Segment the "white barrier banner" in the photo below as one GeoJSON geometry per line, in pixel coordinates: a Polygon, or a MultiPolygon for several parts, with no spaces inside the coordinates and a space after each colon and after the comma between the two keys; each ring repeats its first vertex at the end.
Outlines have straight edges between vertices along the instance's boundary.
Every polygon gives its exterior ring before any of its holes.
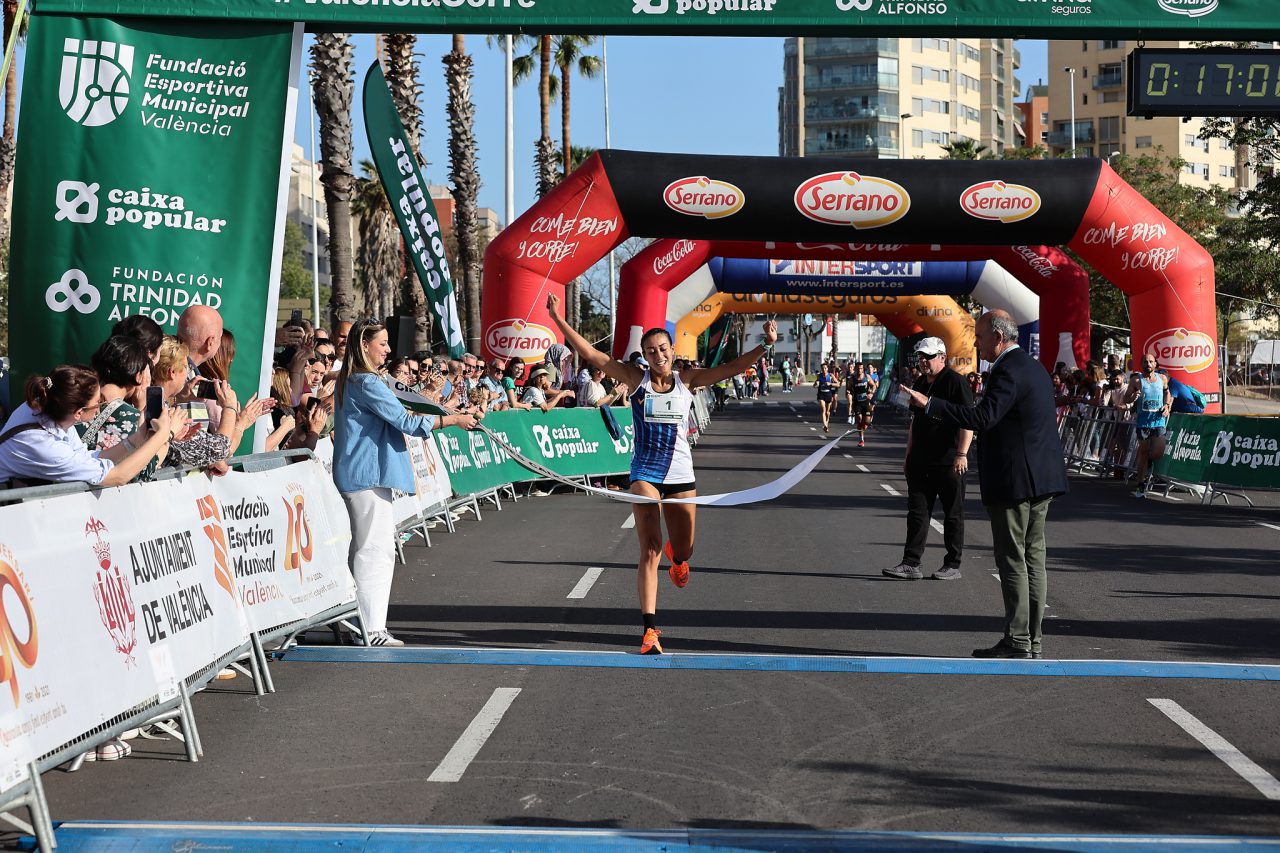
{"type": "MultiPolygon", "coordinates": [[[[417,516],[420,512],[430,509],[452,498],[453,492],[447,469],[435,441],[405,435],[416,486],[416,494],[408,495],[398,491],[393,492],[393,518],[397,525],[417,516]]],[[[332,475],[334,449],[332,439],[323,437],[317,444],[315,452],[325,469],[332,475]]]]}
{"type": "Polygon", "coordinates": [[[0,684],[0,788],[11,786],[24,764],[159,693],[162,700],[176,695],[178,679],[185,678],[247,641],[246,623],[236,593],[219,512],[205,476],[167,481],[0,507],[0,678],[9,689],[0,684]]]}
{"type": "Polygon", "coordinates": [[[252,631],[264,631],[313,616],[336,606],[354,601],[354,582],[347,565],[350,539],[349,517],[326,471],[319,462],[307,461],[268,471],[249,474],[234,472],[213,482],[213,492],[220,506],[228,552],[238,592],[252,631]]]}

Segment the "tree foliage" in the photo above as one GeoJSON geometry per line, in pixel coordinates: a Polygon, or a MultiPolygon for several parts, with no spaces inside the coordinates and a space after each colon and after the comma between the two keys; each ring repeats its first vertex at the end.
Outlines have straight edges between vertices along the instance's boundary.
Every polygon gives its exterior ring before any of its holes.
{"type": "Polygon", "coordinates": [[[300,225],[292,220],[286,220],[283,252],[280,273],[280,299],[310,299],[312,292],[312,273],[306,266],[304,253],[307,241],[300,225]]]}

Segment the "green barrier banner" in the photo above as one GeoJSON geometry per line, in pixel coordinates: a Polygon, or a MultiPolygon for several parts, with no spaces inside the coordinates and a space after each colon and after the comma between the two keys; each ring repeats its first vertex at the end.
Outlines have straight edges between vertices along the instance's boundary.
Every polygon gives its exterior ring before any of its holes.
{"type": "Polygon", "coordinates": [[[236,336],[240,355],[233,364],[232,380],[242,401],[263,388],[264,364],[273,341],[263,341],[269,315],[274,315],[282,234],[275,233],[285,139],[292,143],[291,60],[300,57],[301,32],[289,25],[121,21],[40,16],[32,20],[26,55],[13,217],[10,349],[18,378],[68,362],[85,362],[119,319],[134,314],[147,314],[172,334],[178,317],[189,304],[214,306],[236,336]]]}
{"type": "MultiPolygon", "coordinates": [[[[633,446],[631,407],[613,407],[613,412],[623,432],[622,440],[614,441],[609,434],[597,409],[584,407],[580,409],[554,409],[546,414],[539,411],[505,411],[486,415],[483,424],[522,454],[563,476],[592,476],[629,472],[633,446]]],[[[461,495],[484,492],[505,484],[538,479],[539,475],[522,467],[480,430],[470,431],[450,427],[433,432],[449,475],[454,494],[461,495]]]]}
{"type": "Polygon", "coordinates": [[[40,13],[79,14],[119,14],[310,22],[318,29],[431,32],[538,32],[608,34],[670,33],[674,34],[781,35],[921,34],[1064,38],[1069,35],[1092,32],[1151,38],[1166,35],[1191,39],[1215,37],[1237,39],[1254,32],[1271,39],[1275,32],[1276,9],[1270,0],[180,0],[40,0],[40,13]]]}
{"type": "Polygon", "coordinates": [[[1155,474],[1191,483],[1209,483],[1246,488],[1280,489],[1280,418],[1174,414],[1170,418],[1168,441],[1164,457],[1155,466],[1155,474]]]}
{"type": "Polygon", "coordinates": [[[465,350],[443,237],[436,210],[389,90],[380,64],[375,62],[367,72],[363,89],[363,110],[368,141],[378,173],[408,249],[432,314],[453,358],[461,358],[465,350]]]}

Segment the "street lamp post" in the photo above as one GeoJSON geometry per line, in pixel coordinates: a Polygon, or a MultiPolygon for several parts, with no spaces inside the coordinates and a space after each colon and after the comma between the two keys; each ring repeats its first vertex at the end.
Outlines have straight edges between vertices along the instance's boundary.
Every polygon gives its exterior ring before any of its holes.
{"type": "Polygon", "coordinates": [[[1069,67],[1064,67],[1062,71],[1067,72],[1069,79],[1070,119],[1070,127],[1069,131],[1071,146],[1071,157],[1073,160],[1076,156],[1076,130],[1075,107],[1075,95],[1074,82],[1075,74],[1073,68],[1069,67]]]}
{"type": "Polygon", "coordinates": [[[907,119],[911,118],[912,114],[908,112],[900,114],[899,139],[899,159],[905,159],[905,149],[906,123],[907,119]]]}

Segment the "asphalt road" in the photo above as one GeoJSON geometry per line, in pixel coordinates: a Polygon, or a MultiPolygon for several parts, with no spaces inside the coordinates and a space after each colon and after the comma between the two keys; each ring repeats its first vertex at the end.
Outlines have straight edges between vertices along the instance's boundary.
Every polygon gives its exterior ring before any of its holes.
{"type": "MultiPolygon", "coordinates": [[[[1044,662],[976,662],[969,651],[999,638],[1001,604],[976,477],[970,482],[963,580],[902,582],[880,576],[901,557],[904,517],[903,421],[885,415],[863,449],[848,441],[792,492],[767,505],[700,511],[691,583],[678,591],[663,578],[657,619],[668,654],[660,661],[635,655],[641,632],[635,601],[635,542],[626,506],[575,493],[529,498],[435,536],[433,549],[414,542],[393,587],[390,629],[411,645],[404,652],[325,648],[326,636],[272,665],[278,693],[257,699],[242,680],[219,683],[194,699],[207,755],[191,766],[173,741],[137,741],[128,760],[45,776],[55,820],[193,821],[617,829],[634,841],[642,830],[747,832],[744,847],[779,849],[778,831],[947,833],[1280,836],[1280,674],[1265,667],[1280,664],[1280,511],[1131,498],[1120,483],[1073,476],[1071,495],[1054,502],[1049,523],[1050,611],[1044,662]],[[1232,663],[1215,677],[1181,664],[1232,663]],[[462,649],[439,664],[422,647],[462,649]],[[490,649],[529,650],[494,659],[490,649]],[[1090,660],[1157,662],[1101,665],[1090,660]]],[[[772,394],[768,403],[733,405],[715,420],[694,455],[702,494],[747,488],[780,475],[824,441],[810,396],[772,394]]],[[[941,565],[941,535],[933,533],[924,568],[941,565]]]]}

